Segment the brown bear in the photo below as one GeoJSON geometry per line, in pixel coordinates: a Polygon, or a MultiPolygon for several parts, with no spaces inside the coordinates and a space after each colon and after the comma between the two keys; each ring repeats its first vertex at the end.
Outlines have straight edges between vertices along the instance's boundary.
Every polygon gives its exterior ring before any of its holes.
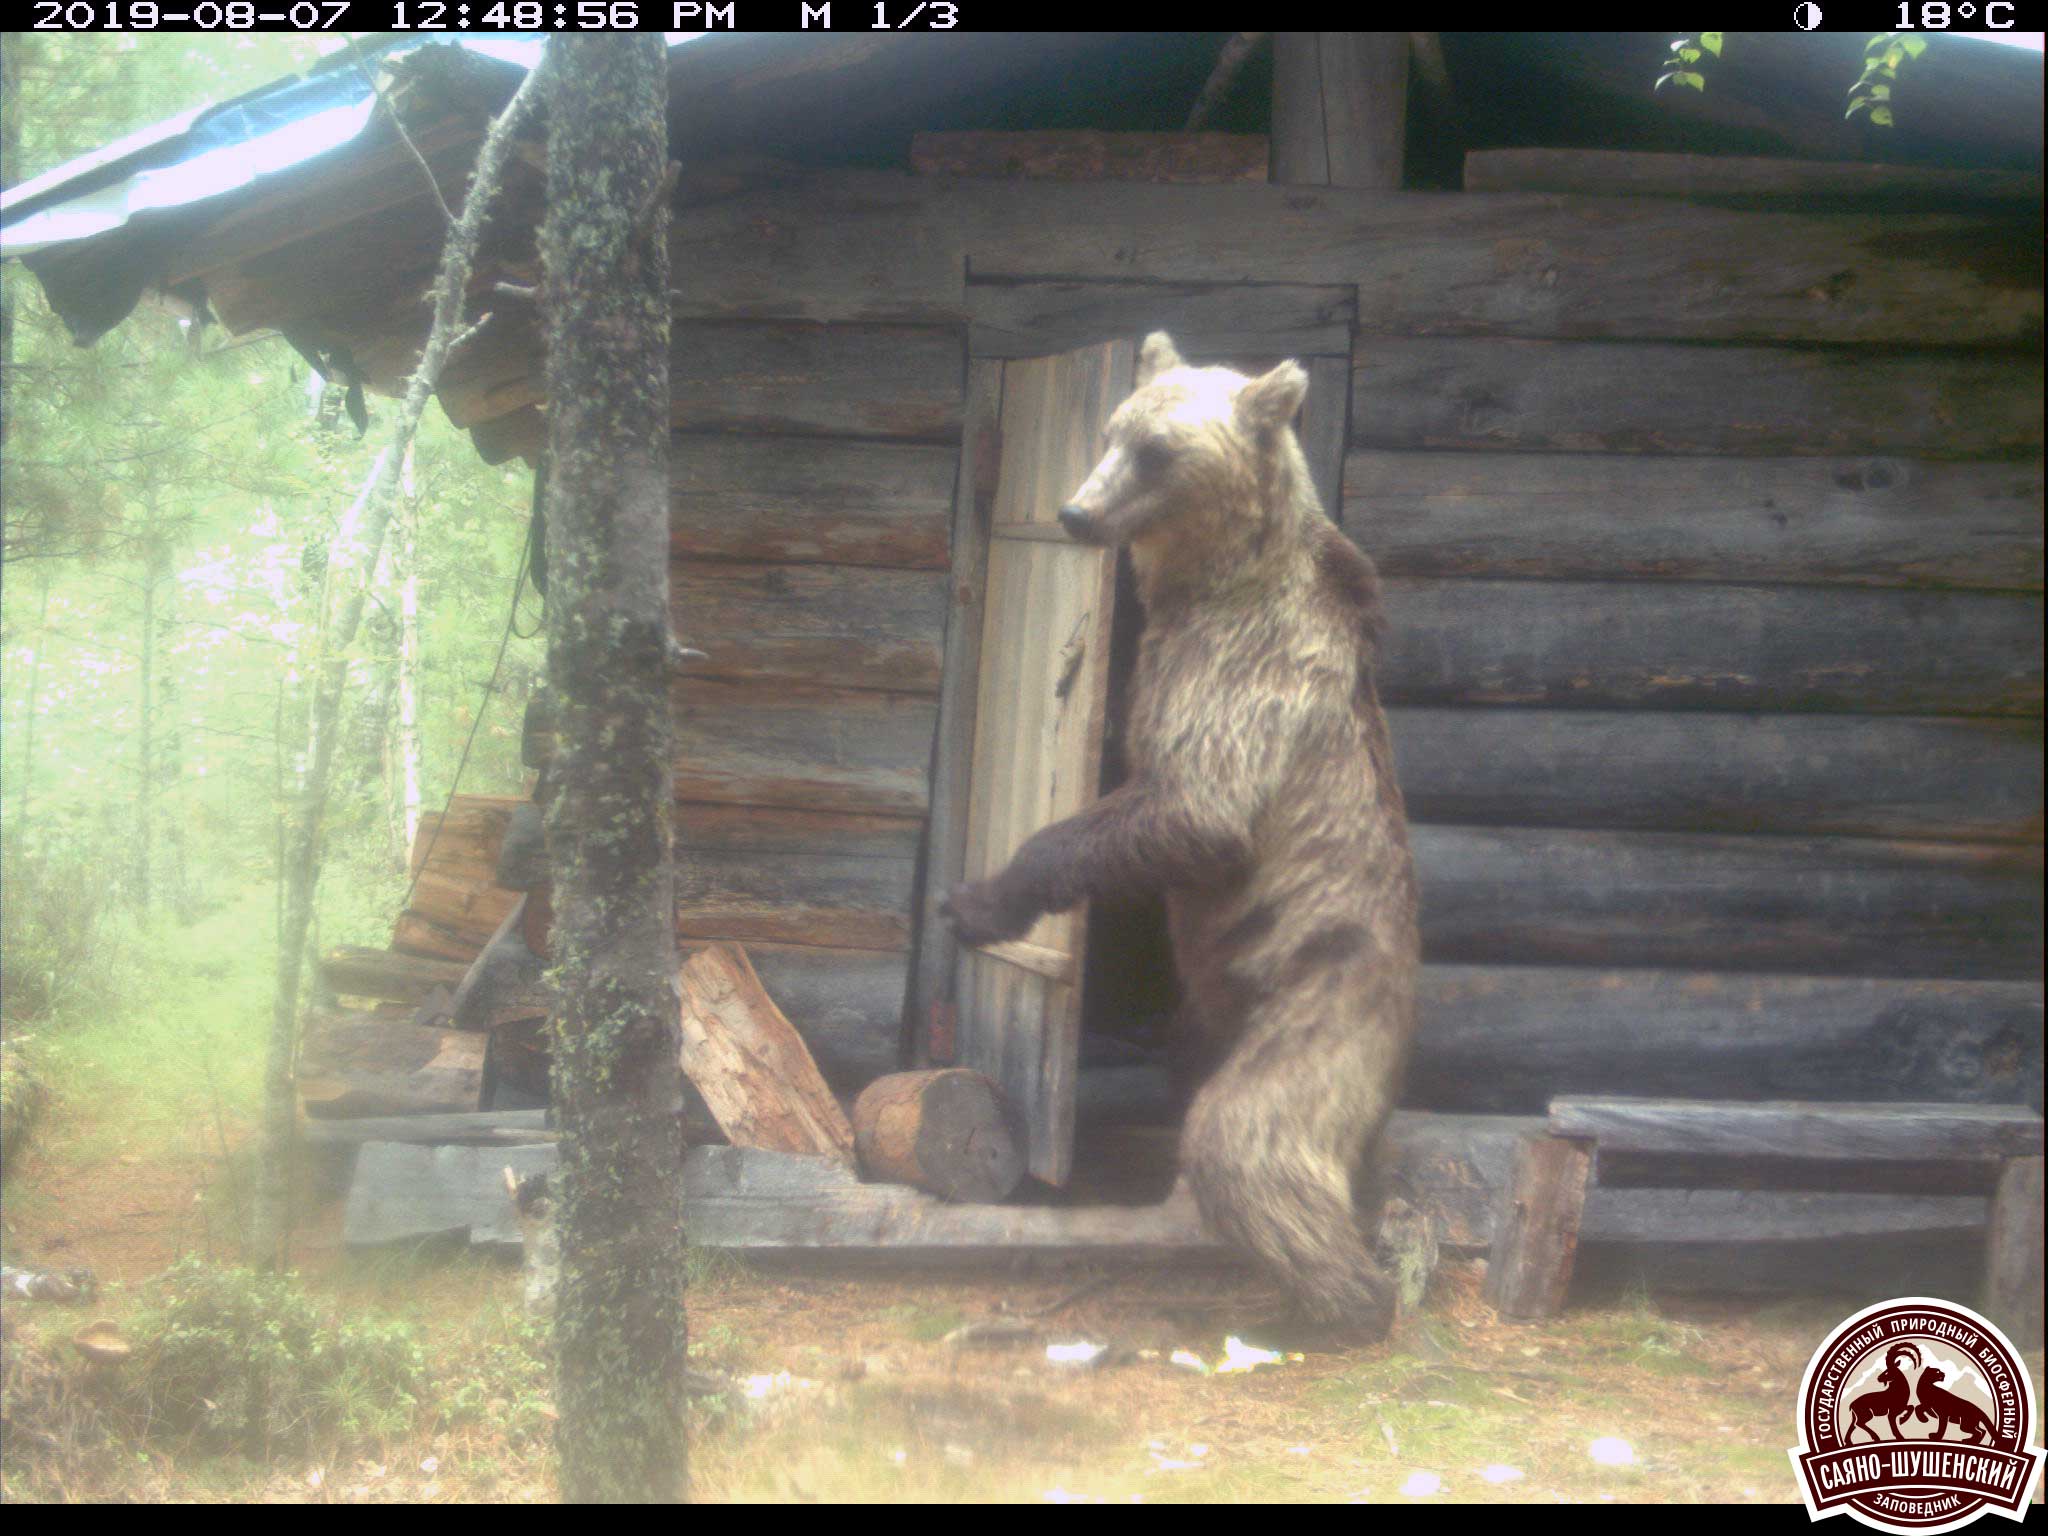
{"type": "Polygon", "coordinates": [[[1222,1062],[1193,1099],[1181,1137],[1181,1167],[1212,1230],[1250,1251],[1314,1321],[1377,1335],[1392,1323],[1393,1289],[1366,1240],[1377,1195],[1354,1202],[1353,1175],[1377,1142],[1395,1101],[1415,1021],[1417,897],[1402,800],[1373,672],[1381,619],[1374,565],[1325,517],[1292,426],[1308,381],[1292,360],[1259,377],[1184,364],[1162,332],[1144,341],[1135,390],[1109,420],[1107,454],[1058,517],[1075,540],[1128,546],[1145,615],[1129,717],[1129,781],[1078,814],[1035,833],[995,878],[954,887],[945,909],[963,943],[1018,937],[1040,916],[1095,898],[1164,890],[1186,1026],[1225,1048],[1222,1062]]]}

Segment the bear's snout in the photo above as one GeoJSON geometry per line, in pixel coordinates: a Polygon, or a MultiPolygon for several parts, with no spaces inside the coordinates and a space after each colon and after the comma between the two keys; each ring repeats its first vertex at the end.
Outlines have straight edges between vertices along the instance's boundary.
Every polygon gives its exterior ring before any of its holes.
{"type": "Polygon", "coordinates": [[[1070,504],[1059,509],[1058,519],[1065,532],[1078,543],[1099,543],[1099,533],[1094,518],[1077,505],[1070,504]]]}

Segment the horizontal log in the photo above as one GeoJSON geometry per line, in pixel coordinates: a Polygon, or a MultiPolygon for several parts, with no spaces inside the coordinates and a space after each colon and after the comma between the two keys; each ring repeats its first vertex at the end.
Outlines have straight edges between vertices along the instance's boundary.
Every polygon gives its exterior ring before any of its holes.
{"type": "Polygon", "coordinates": [[[754,942],[747,944],[747,954],[768,993],[800,1033],[828,1082],[845,1094],[903,1065],[901,1049],[907,957],[899,951],[865,951],[754,942]]]}
{"type": "Polygon", "coordinates": [[[430,1115],[386,1116],[301,1121],[299,1132],[301,1140],[313,1145],[356,1145],[376,1141],[431,1145],[500,1146],[531,1145],[555,1141],[556,1133],[548,1127],[546,1109],[430,1115]]]}
{"type": "Polygon", "coordinates": [[[1497,703],[1684,709],[2039,715],[2043,707],[2040,596],[1687,584],[1585,583],[1396,578],[1384,583],[1391,632],[1383,645],[1382,686],[1389,702],[1414,704],[1497,703]]]}
{"type": "Polygon", "coordinates": [[[2043,370],[2040,356],[1946,352],[1897,353],[1855,348],[1712,347],[1379,337],[1361,341],[1353,374],[1352,439],[1358,446],[1672,454],[1908,455],[1939,459],[2039,457],[2043,441],[2043,370]]]}
{"type": "Polygon", "coordinates": [[[1909,839],[2038,843],[2042,840],[2043,740],[2040,721],[1825,715],[1418,707],[1390,711],[1391,733],[1408,812],[1415,821],[1707,832],[1836,834],[1909,839]]]}
{"type": "Polygon", "coordinates": [[[1265,181],[1269,151],[1266,135],[1207,132],[1106,132],[1088,129],[1015,131],[920,131],[911,138],[911,170],[921,175],[1067,180],[1143,181],[1194,184],[1265,181]]]}
{"type": "Polygon", "coordinates": [[[1043,356],[1162,329],[1170,331],[1184,356],[1210,358],[1265,356],[1349,356],[1356,313],[1354,290],[1348,286],[1167,284],[1103,282],[1021,282],[968,284],[969,351],[977,359],[1043,356]]]}
{"type": "Polygon", "coordinates": [[[2041,849],[1975,845],[1424,825],[1413,828],[1426,958],[1446,962],[1601,965],[1941,977],[2029,978],[2040,972],[2043,913],[2041,849]]]}
{"type": "Polygon", "coordinates": [[[923,827],[922,818],[810,810],[782,807],[686,802],[676,805],[675,843],[679,853],[700,851],[739,854],[847,855],[910,859],[917,854],[923,827]]]}
{"type": "Polygon", "coordinates": [[[1601,196],[1653,196],[1740,203],[1745,206],[1781,204],[1810,211],[1817,202],[1857,202],[1894,210],[2004,204],[2036,209],[2043,199],[2043,178],[2036,172],[1738,156],[1579,149],[1516,148],[1472,151],[1465,156],[1464,189],[1470,192],[1543,192],[1601,196]]]}
{"type": "Polygon", "coordinates": [[[947,575],[940,571],[899,571],[849,566],[773,565],[677,561],[670,567],[675,626],[684,642],[706,652],[709,659],[692,667],[693,676],[746,680],[777,679],[820,685],[935,693],[938,686],[947,601],[947,575]]]}
{"type": "MultiPolygon", "coordinates": [[[[964,361],[958,329],[781,323],[678,322],[672,329],[671,420],[678,431],[841,436],[943,441],[957,436],[961,421],[964,361]]],[[[497,336],[498,321],[472,344],[478,352],[453,379],[444,377],[438,396],[453,423],[465,428],[542,402],[538,322],[531,316],[508,318],[497,336]]]]}
{"type": "Polygon", "coordinates": [[[2039,1112],[2022,1106],[1931,1103],[1821,1103],[1802,1101],[1744,1102],[1572,1095],[1553,1100],[1548,1117],[1552,1134],[1598,1142],[1602,1153],[1619,1152],[1851,1162],[2000,1161],[2008,1157],[2042,1155],[2044,1122],[2039,1112]]]}
{"type": "Polygon", "coordinates": [[[321,1010],[308,1018],[294,1075],[300,1107],[308,1116],[327,1118],[470,1111],[480,1108],[487,1037],[415,1025],[403,1017],[321,1010]]]}
{"type": "Polygon", "coordinates": [[[685,799],[921,816],[926,806],[936,706],[923,696],[779,684],[767,689],[754,682],[692,677],[675,687],[676,790],[685,799]]]}
{"type": "Polygon", "coordinates": [[[1963,981],[1524,966],[1426,965],[1419,989],[1421,1021],[1403,1099],[1410,1107],[1468,1112],[1534,1112],[1560,1094],[1641,1093],[1728,1099],[1789,1098],[2041,1103],[2043,996],[2040,981],[1963,981]]]}
{"type": "Polygon", "coordinates": [[[410,901],[394,925],[393,949],[409,954],[460,962],[466,967],[513,910],[520,896],[490,884],[491,868],[451,872],[437,865],[421,872],[413,886],[410,901]]]}
{"type": "Polygon", "coordinates": [[[1355,450],[1345,459],[1343,522],[1387,575],[1685,580],[2039,589],[2043,588],[2043,464],[1951,464],[1899,459],[1752,458],[1702,457],[1679,460],[1608,454],[1491,454],[1355,450]]]}
{"type": "Polygon", "coordinates": [[[678,858],[676,873],[677,928],[680,936],[778,942],[862,949],[907,948],[915,863],[909,859],[830,855],[693,850],[678,858]]]}
{"type": "Polygon", "coordinates": [[[677,435],[670,444],[671,550],[678,557],[946,569],[949,563],[949,532],[958,450],[951,446],[827,439],[795,444],[784,438],[677,435]]]}
{"type": "Polygon", "coordinates": [[[454,990],[466,972],[463,964],[359,946],[335,946],[323,952],[320,964],[321,978],[327,990],[339,996],[418,1004],[439,986],[454,990]]]}
{"type": "Polygon", "coordinates": [[[933,184],[937,196],[956,209],[970,272],[979,279],[1138,279],[1166,282],[1356,283],[1361,312],[1383,333],[1735,341],[1769,340],[2021,345],[2038,343],[2043,316],[2037,219],[2027,213],[1817,215],[1738,211],[1660,200],[1502,194],[1483,198],[1270,186],[1182,187],[965,181],[933,184]]]}

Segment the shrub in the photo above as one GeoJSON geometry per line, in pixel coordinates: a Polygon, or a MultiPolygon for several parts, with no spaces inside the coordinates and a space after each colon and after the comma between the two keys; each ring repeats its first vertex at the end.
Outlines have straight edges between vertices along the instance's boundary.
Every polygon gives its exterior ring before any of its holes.
{"type": "Polygon", "coordinates": [[[38,1022],[108,1004],[118,997],[132,965],[133,925],[102,862],[80,848],[41,848],[10,839],[0,860],[0,885],[6,897],[0,904],[0,1012],[10,1024],[38,1022]]]}

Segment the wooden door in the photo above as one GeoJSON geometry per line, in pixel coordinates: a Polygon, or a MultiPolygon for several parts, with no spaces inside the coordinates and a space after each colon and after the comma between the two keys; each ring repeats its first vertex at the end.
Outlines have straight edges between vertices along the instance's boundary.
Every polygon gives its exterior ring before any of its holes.
{"type": "MultiPolygon", "coordinates": [[[[1102,427],[1133,384],[1135,346],[1125,340],[1054,356],[1002,362],[992,499],[989,518],[971,762],[965,799],[963,876],[982,880],[1001,870],[1027,836],[1091,803],[1099,787],[1116,564],[1114,551],[1073,544],[1058,526],[1057,512],[1104,452],[1102,427]]],[[[1021,940],[958,952],[954,982],[958,1061],[995,1077],[1016,1104],[1029,1130],[1030,1172],[1051,1183],[1064,1183],[1071,1167],[1086,911],[1046,916],[1021,940]]]]}

